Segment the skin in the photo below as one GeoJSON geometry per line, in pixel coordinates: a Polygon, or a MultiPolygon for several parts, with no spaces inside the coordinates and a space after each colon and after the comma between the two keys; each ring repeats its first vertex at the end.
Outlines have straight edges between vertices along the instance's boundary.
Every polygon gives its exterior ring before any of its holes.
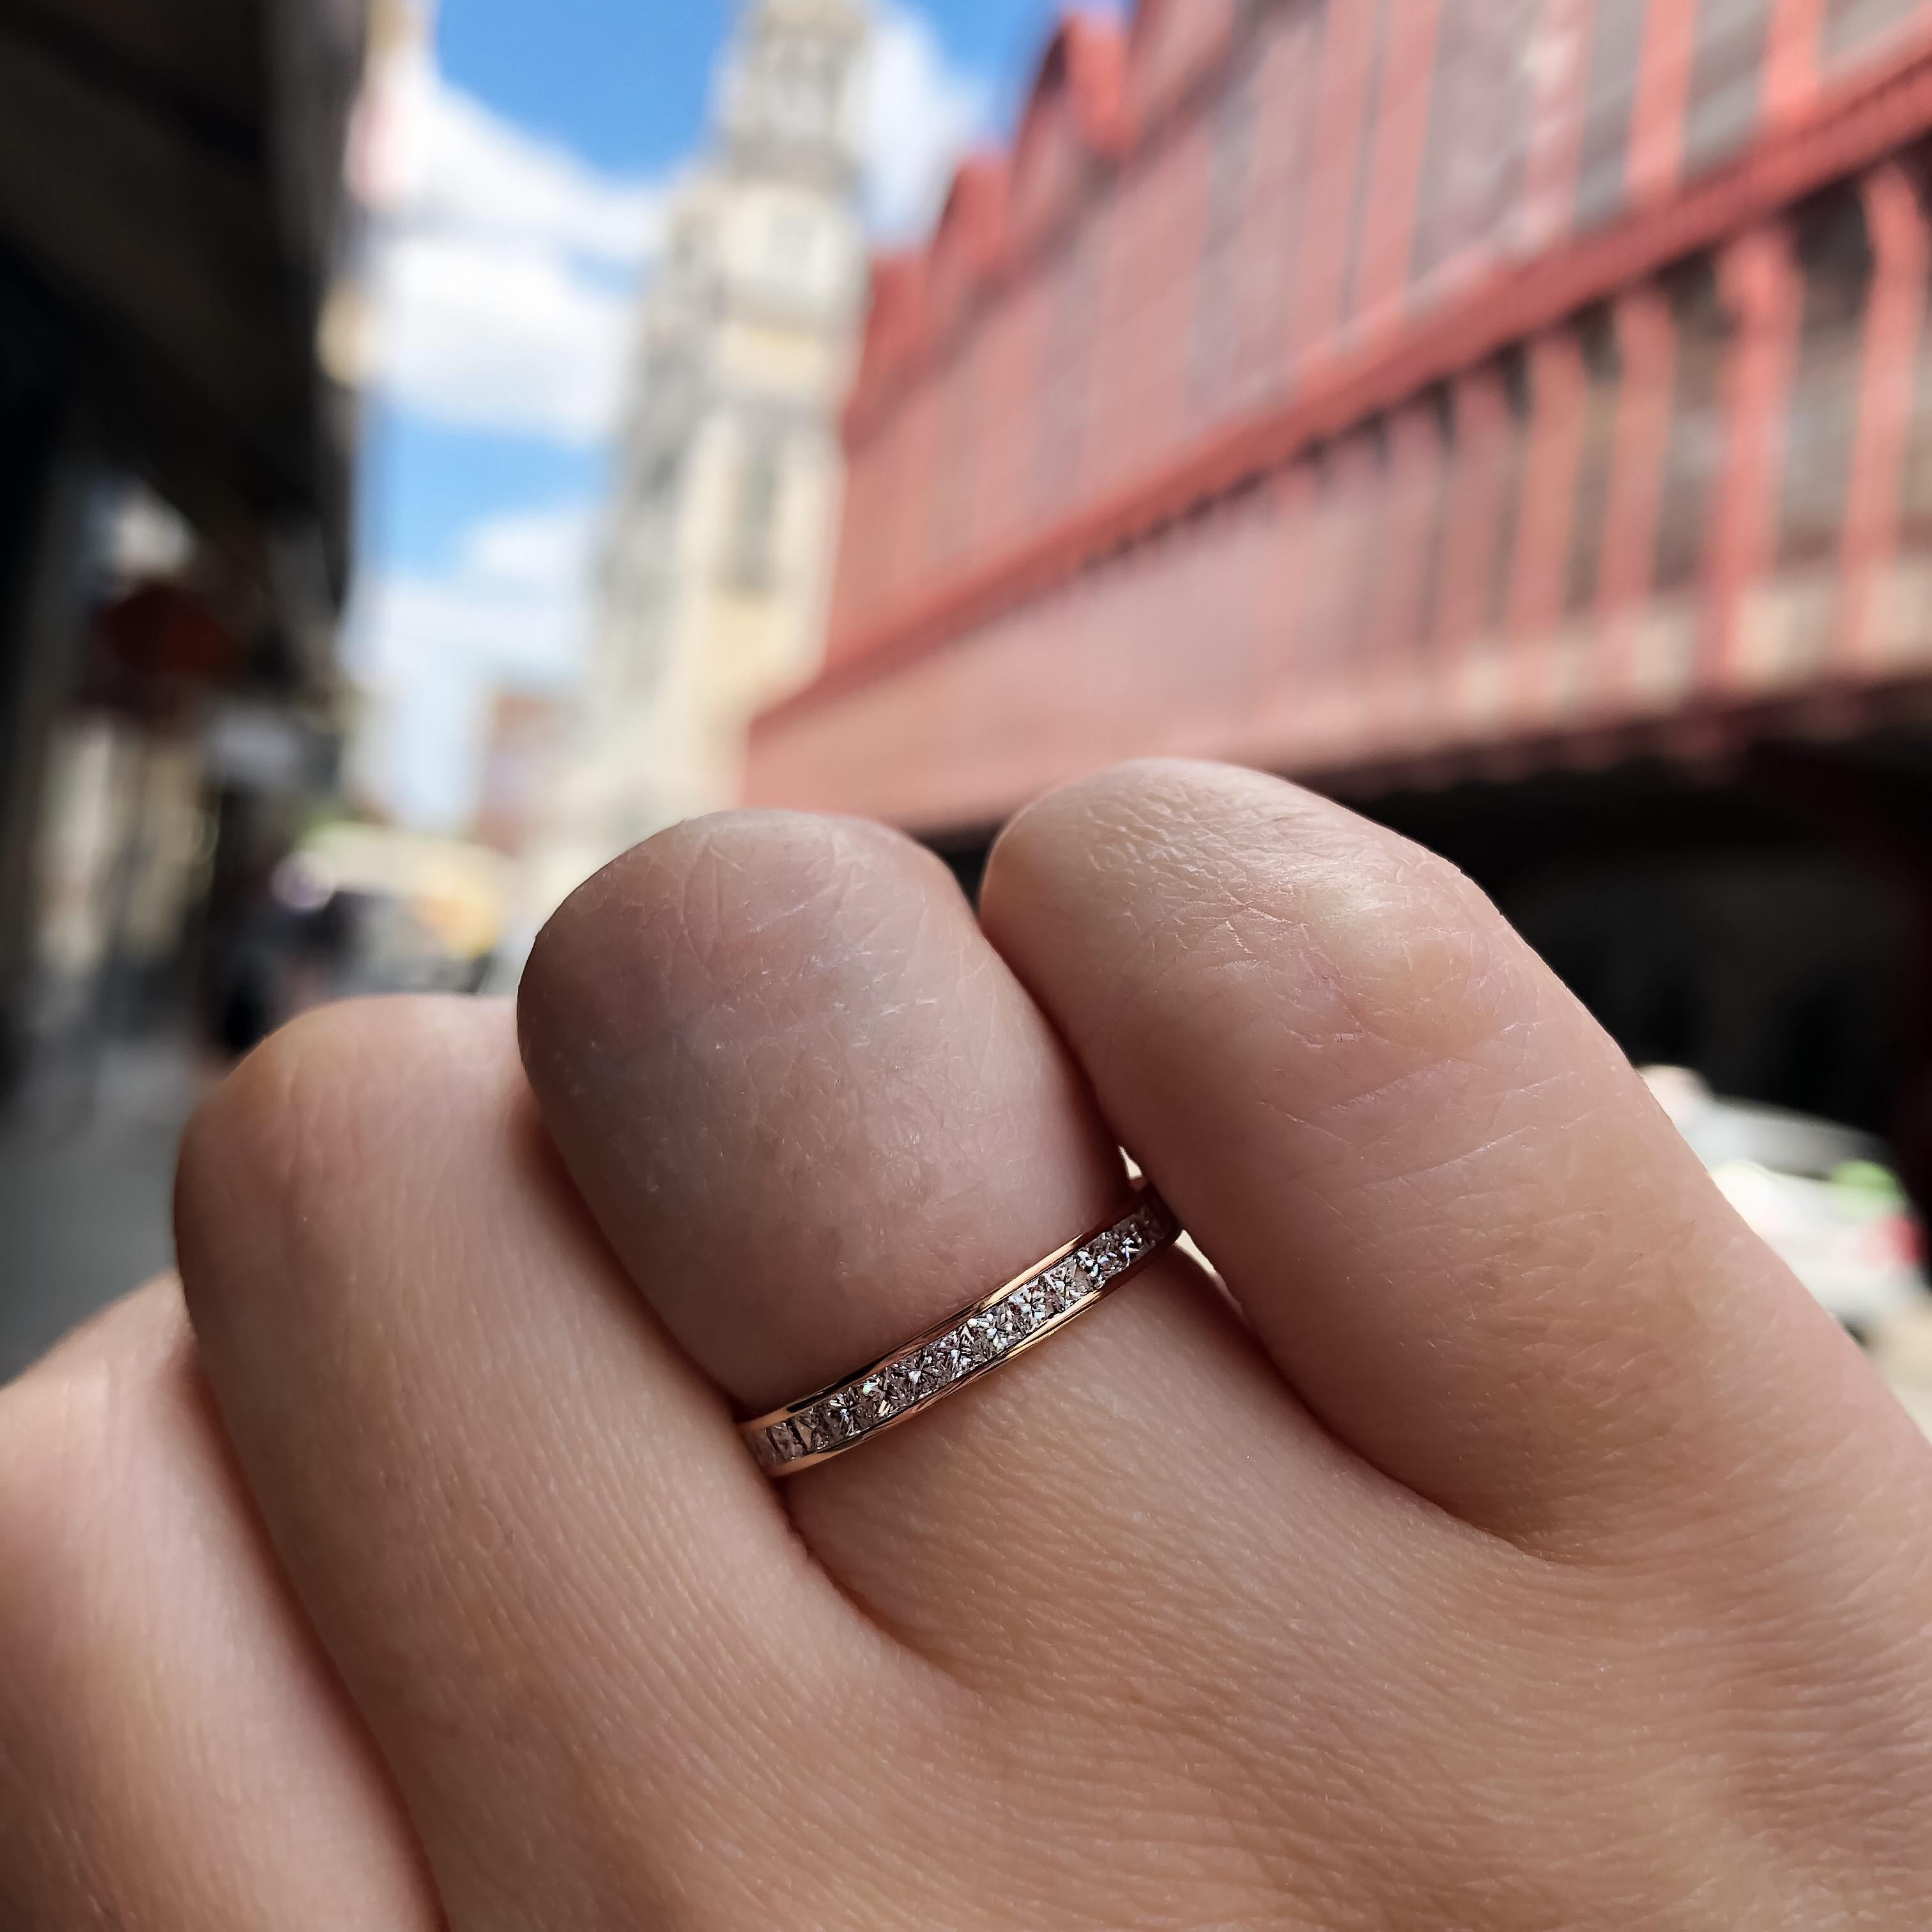
{"type": "Polygon", "coordinates": [[[663,834],[584,886],[539,940],[518,1006],[405,1000],[319,1012],[254,1054],[196,1118],[183,1150],[178,1219],[182,1278],[144,1290],[0,1396],[0,1924],[189,1928],[1022,1929],[1919,1928],[1932,1887],[1932,1454],[1853,1348],[1732,1214],[1610,1043],[1463,879],[1411,846],[1276,781],[1214,767],[1159,764],[1105,773],[1033,807],[998,844],[977,922],[939,865],[877,827],[768,814],[731,814],[663,834]],[[752,1469],[732,1426],[901,1341],[1104,1216],[1121,1195],[1120,1144],[1155,1177],[1226,1284],[1175,1252],[1063,1336],[865,1449],[775,1489],[752,1469]]]}

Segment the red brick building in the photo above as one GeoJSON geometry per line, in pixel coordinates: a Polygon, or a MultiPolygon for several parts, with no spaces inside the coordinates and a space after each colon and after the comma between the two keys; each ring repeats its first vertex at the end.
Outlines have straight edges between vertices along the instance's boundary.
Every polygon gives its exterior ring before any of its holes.
{"type": "Polygon", "coordinates": [[[928,247],[878,264],[868,334],[847,424],[850,476],[825,670],[754,730],[751,796],[887,817],[970,859],[1004,814],[1050,782],[1130,753],[1200,753],[1270,766],[1349,796],[1469,865],[1636,1052],[1692,1060],[1731,1088],[1893,1126],[1918,1106],[1899,1070],[1925,1056],[1913,972],[1932,967],[1932,248],[1924,145],[1932,124],[1931,0],[1143,0],[1126,26],[1071,17],[1047,50],[1011,152],[963,166],[928,247]]]}

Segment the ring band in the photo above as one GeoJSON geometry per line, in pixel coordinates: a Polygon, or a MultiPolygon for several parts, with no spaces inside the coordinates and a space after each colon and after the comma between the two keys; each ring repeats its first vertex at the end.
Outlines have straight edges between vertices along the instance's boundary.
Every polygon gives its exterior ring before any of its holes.
{"type": "Polygon", "coordinates": [[[995,1291],[863,1368],[803,1398],[740,1425],[741,1434],[760,1466],[769,1477],[789,1477],[838,1456],[927,1408],[1060,1328],[1110,1294],[1177,1238],[1180,1230],[1171,1211],[1151,1187],[1141,1182],[1132,1208],[1059,1249],[995,1291]]]}

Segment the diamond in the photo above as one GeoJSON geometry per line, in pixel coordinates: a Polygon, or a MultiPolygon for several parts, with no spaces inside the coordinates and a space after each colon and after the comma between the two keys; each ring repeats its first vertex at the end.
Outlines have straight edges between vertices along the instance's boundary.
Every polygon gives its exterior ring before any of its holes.
{"type": "Polygon", "coordinates": [[[1088,1292],[1088,1283],[1082,1279],[1076,1262],[1070,1258],[1050,1268],[1040,1279],[1045,1292],[1049,1299],[1049,1306],[1054,1312],[1063,1312],[1082,1299],[1088,1292]]]}
{"type": "Polygon", "coordinates": [[[982,1311],[974,1320],[989,1354],[995,1357],[1004,1353],[1012,1338],[1011,1312],[1004,1304],[998,1304],[982,1311]]]}
{"type": "Polygon", "coordinates": [[[1111,1229],[1094,1238],[1080,1252],[1079,1259],[1096,1285],[1102,1285],[1120,1272],[1124,1266],[1118,1235],[1111,1229]]]}
{"type": "Polygon", "coordinates": [[[848,1442],[860,1432],[860,1422],[848,1398],[842,1394],[830,1396],[818,1405],[818,1414],[820,1427],[830,1446],[848,1442]]]}
{"type": "Polygon", "coordinates": [[[886,1422],[912,1407],[912,1386],[906,1380],[906,1372],[897,1361],[860,1382],[860,1412],[871,1422],[886,1422]]]}
{"type": "Polygon", "coordinates": [[[1156,1196],[1144,1200],[1138,1211],[1138,1219],[1150,1245],[1156,1247],[1176,1238],[1180,1232],[1179,1224],[1165,1202],[1156,1196]]]}
{"type": "Polygon", "coordinates": [[[868,1424],[885,1420],[898,1414],[904,1405],[902,1392],[888,1372],[882,1372],[867,1377],[854,1391],[856,1403],[862,1420],[868,1424]]]}
{"type": "Polygon", "coordinates": [[[790,1421],[787,1420],[769,1426],[765,1432],[776,1462],[782,1464],[794,1460],[806,1452],[802,1442],[797,1436],[790,1421]]]}
{"type": "Polygon", "coordinates": [[[1021,1292],[1016,1292],[989,1310],[995,1321],[1003,1344],[1009,1347],[1031,1334],[1033,1326],[1028,1307],[1021,1300],[1021,1292]]]}
{"type": "Polygon", "coordinates": [[[976,1367],[995,1359],[1000,1352],[997,1332],[988,1316],[983,1314],[973,1316],[953,1332],[962,1364],[967,1368],[976,1367]]]}
{"type": "Polygon", "coordinates": [[[1025,1333],[1030,1333],[1049,1318],[1052,1310],[1044,1283],[1037,1279],[1023,1286],[1010,1298],[1010,1305],[1014,1309],[1025,1333]]]}
{"type": "Polygon", "coordinates": [[[952,1380],[959,1379],[987,1359],[980,1338],[969,1324],[962,1324],[942,1338],[938,1346],[944,1351],[951,1366],[952,1380]]]}

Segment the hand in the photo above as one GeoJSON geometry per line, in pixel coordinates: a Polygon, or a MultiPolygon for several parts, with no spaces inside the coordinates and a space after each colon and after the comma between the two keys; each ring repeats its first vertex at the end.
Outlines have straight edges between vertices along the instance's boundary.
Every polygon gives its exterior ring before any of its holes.
{"type": "Polygon", "coordinates": [[[156,1932],[837,1928],[1923,1928],[1932,1906],[1932,1455],[1857,1353],[1722,1202],[1612,1046],[1458,874],[1338,808],[1252,774],[1156,764],[1078,784],[1025,814],[994,852],[980,927],[940,866],[894,836],[856,824],[734,814],[662,836],[584,887],[539,941],[517,1016],[488,1004],[400,1001],[321,1012],[257,1052],[196,1119],[182,1157],[178,1243],[194,1341],[166,1284],[84,1331],[6,1395],[0,1415],[0,1924],[156,1932]],[[886,1437],[778,1486],[754,1470],[732,1420],[806,1392],[911,1335],[1102,1217],[1124,1193],[1117,1143],[1150,1171],[1227,1284],[1174,1252],[1064,1334],[886,1437]]]}

